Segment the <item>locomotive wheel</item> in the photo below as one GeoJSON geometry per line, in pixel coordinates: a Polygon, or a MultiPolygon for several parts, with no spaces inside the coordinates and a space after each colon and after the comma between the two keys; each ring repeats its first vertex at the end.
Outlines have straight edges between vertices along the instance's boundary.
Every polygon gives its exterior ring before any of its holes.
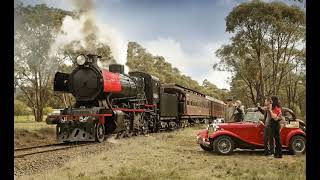
{"type": "Polygon", "coordinates": [[[123,132],[118,132],[116,135],[115,139],[119,139],[124,137],[121,136],[123,136],[123,132]]]}
{"type": "Polygon", "coordinates": [[[103,124],[97,124],[96,127],[96,140],[101,143],[101,141],[102,143],[105,137],[105,128],[103,124]]]}

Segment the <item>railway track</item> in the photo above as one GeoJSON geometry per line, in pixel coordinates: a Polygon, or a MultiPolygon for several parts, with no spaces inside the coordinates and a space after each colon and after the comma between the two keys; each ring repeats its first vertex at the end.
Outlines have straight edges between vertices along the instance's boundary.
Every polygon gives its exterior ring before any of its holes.
{"type": "Polygon", "coordinates": [[[69,149],[88,145],[93,143],[83,142],[80,143],[78,142],[75,143],[63,143],[51,144],[47,145],[35,146],[23,148],[14,149],[14,158],[22,158],[31,155],[50,152],[56,151],[69,149]]]}

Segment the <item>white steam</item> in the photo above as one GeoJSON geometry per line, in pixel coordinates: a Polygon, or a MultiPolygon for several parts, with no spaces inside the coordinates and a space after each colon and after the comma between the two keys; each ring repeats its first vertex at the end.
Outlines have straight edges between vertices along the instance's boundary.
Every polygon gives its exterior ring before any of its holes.
{"type": "MultiPolygon", "coordinates": [[[[62,25],[60,31],[57,35],[55,41],[51,47],[50,54],[55,54],[59,49],[68,47],[70,49],[74,52],[78,52],[84,50],[88,53],[96,54],[97,49],[103,45],[110,46],[111,54],[118,63],[125,65],[126,61],[127,47],[127,41],[124,40],[121,34],[113,27],[105,23],[100,22],[95,16],[94,1],[92,0],[71,0],[77,11],[81,12],[79,18],[75,18],[70,16],[66,16],[63,20],[62,25]]],[[[125,71],[128,72],[128,68],[129,67],[125,66],[125,71]]]]}

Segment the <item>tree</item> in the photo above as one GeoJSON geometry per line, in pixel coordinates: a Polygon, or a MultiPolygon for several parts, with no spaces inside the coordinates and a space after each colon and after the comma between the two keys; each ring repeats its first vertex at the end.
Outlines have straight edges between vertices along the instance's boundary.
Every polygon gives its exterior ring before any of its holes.
{"type": "Polygon", "coordinates": [[[193,89],[207,95],[209,95],[219,99],[224,99],[227,93],[225,91],[218,89],[215,85],[211,83],[206,79],[201,87],[197,82],[190,77],[182,74],[178,68],[172,66],[170,63],[166,62],[165,58],[161,56],[154,56],[148,52],[142,46],[135,42],[129,42],[127,52],[127,65],[131,71],[141,71],[152,75],[159,78],[162,83],[174,83],[178,84],[187,88],[193,89]]]}
{"type": "Polygon", "coordinates": [[[14,115],[18,116],[25,115],[30,115],[32,113],[30,108],[23,102],[19,100],[14,100],[14,115]]]}
{"type": "Polygon", "coordinates": [[[231,84],[229,95],[234,99],[240,100],[244,106],[249,107],[256,105],[252,103],[252,92],[250,92],[250,88],[249,88],[247,83],[238,75],[236,74],[232,80],[230,86],[231,84]]]}
{"type": "Polygon", "coordinates": [[[202,87],[202,92],[207,95],[218,99],[225,100],[227,95],[228,94],[224,91],[220,89],[215,85],[211,83],[211,82],[206,79],[203,82],[202,86],[203,88],[202,87]]]}
{"type": "Polygon", "coordinates": [[[253,103],[262,102],[265,96],[278,95],[281,88],[283,88],[284,79],[295,69],[305,63],[305,50],[304,46],[305,36],[305,13],[297,7],[289,7],[288,5],[278,2],[266,3],[259,1],[254,1],[247,3],[243,3],[233,9],[226,18],[226,31],[234,34],[230,44],[224,45],[216,51],[217,56],[222,60],[219,63],[214,65],[214,68],[232,71],[245,83],[253,103]]]}
{"type": "Polygon", "coordinates": [[[135,42],[130,42],[128,43],[127,56],[127,61],[126,65],[130,68],[131,71],[135,71],[150,72],[155,72],[154,68],[153,70],[154,60],[152,54],[148,53],[142,46],[135,42]]]}
{"type": "Polygon", "coordinates": [[[27,99],[27,105],[31,107],[36,121],[42,121],[43,117],[43,109],[48,101],[52,83],[52,78],[55,71],[63,61],[62,57],[57,55],[58,56],[53,57],[48,54],[50,46],[54,39],[56,33],[60,26],[61,26],[63,17],[72,13],[60,9],[50,8],[43,4],[34,6],[23,6],[23,4],[16,4],[14,11],[15,22],[14,43],[14,74],[15,84],[23,93],[27,99]]]}

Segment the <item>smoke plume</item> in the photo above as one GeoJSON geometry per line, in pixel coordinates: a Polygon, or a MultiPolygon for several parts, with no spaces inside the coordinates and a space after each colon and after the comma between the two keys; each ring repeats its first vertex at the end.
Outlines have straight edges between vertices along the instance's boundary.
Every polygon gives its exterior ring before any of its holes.
{"type": "MultiPolygon", "coordinates": [[[[63,20],[61,28],[61,31],[60,31],[51,47],[50,54],[56,53],[59,49],[65,49],[67,48],[73,52],[78,53],[86,53],[97,54],[97,49],[105,45],[109,46],[111,50],[111,55],[116,59],[117,63],[124,64],[126,63],[126,56],[127,42],[123,39],[121,34],[114,28],[106,24],[101,22],[96,18],[95,13],[95,0],[69,0],[72,4],[76,12],[79,12],[79,16],[77,17],[66,16],[63,20]]],[[[128,69],[126,66],[126,72],[128,69]]]]}

